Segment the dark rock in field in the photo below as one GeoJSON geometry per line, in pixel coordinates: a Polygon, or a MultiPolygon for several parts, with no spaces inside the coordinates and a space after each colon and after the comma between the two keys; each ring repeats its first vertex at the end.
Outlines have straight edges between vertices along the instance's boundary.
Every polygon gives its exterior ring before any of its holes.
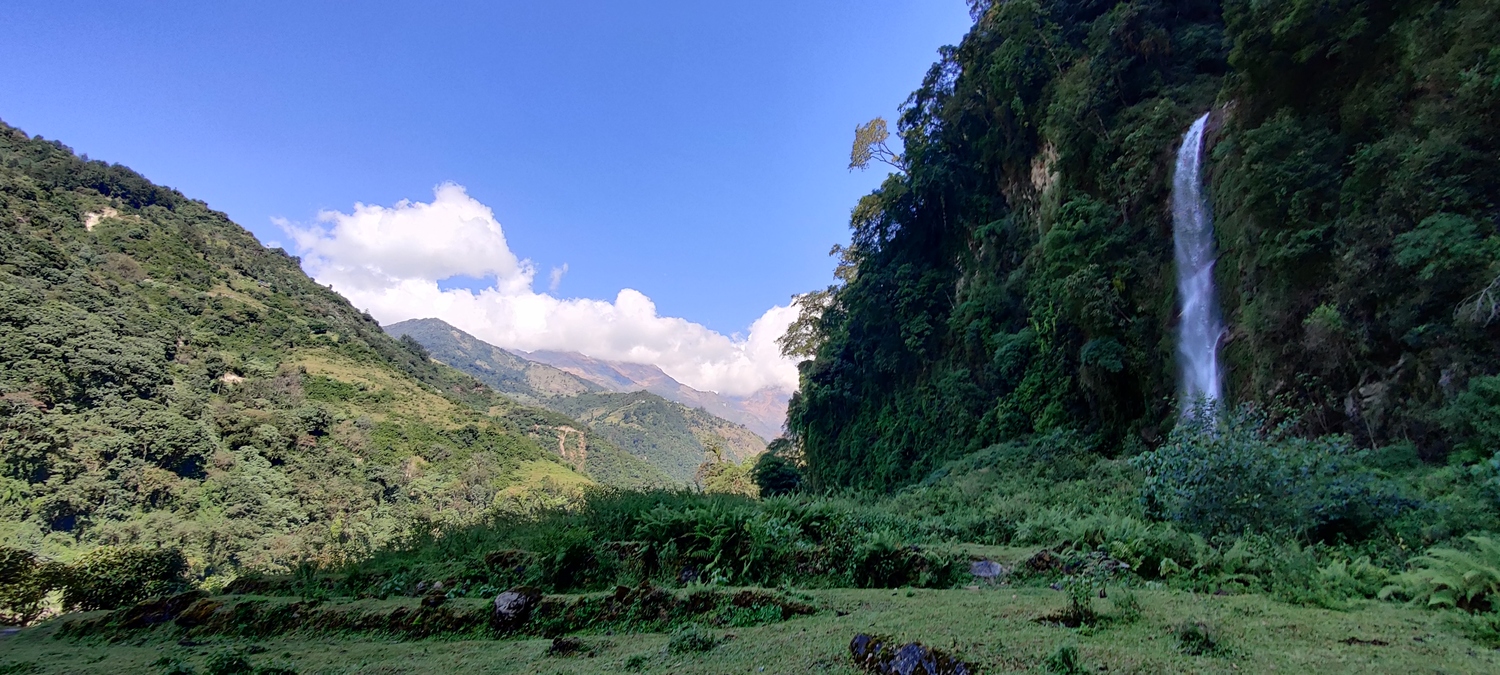
{"type": "Polygon", "coordinates": [[[558,637],[553,639],[551,644],[547,652],[548,656],[567,656],[576,654],[583,651],[584,644],[580,639],[573,637],[558,637]]]}
{"type": "Polygon", "coordinates": [[[277,585],[271,580],[256,574],[248,574],[236,578],[225,587],[224,595],[265,595],[277,585]]]}
{"type": "Polygon", "coordinates": [[[679,583],[687,584],[696,581],[700,578],[700,574],[698,570],[692,567],[683,568],[678,577],[679,583]]]}
{"type": "Polygon", "coordinates": [[[207,596],[201,591],[190,591],[169,597],[143,602],[125,610],[119,619],[119,626],[126,628],[146,628],[171,621],[193,604],[207,596]]]}
{"type": "Polygon", "coordinates": [[[1031,556],[1026,562],[1026,567],[1035,572],[1048,572],[1057,570],[1062,568],[1064,563],[1062,559],[1053,552],[1049,550],[1044,549],[1031,556]]]}
{"type": "Polygon", "coordinates": [[[850,653],[856,667],[878,675],[972,675],[975,671],[973,667],[938,650],[927,647],[918,642],[895,646],[889,638],[857,633],[849,645],[850,653]]]}
{"type": "Polygon", "coordinates": [[[445,603],[448,599],[445,593],[438,590],[434,590],[423,597],[420,604],[424,607],[438,607],[445,603]]]}
{"type": "Polygon", "coordinates": [[[1005,575],[1008,573],[1008,569],[996,562],[987,559],[970,562],[970,572],[973,576],[984,579],[992,580],[1005,575]]]}
{"type": "Polygon", "coordinates": [[[176,617],[175,622],[178,626],[188,628],[205,625],[218,610],[223,607],[223,603],[206,598],[198,600],[184,610],[176,617]]]}
{"type": "Polygon", "coordinates": [[[542,593],[533,587],[518,587],[499,594],[494,601],[494,608],[493,619],[497,628],[503,631],[512,631],[518,629],[525,624],[542,599],[542,593]]]}

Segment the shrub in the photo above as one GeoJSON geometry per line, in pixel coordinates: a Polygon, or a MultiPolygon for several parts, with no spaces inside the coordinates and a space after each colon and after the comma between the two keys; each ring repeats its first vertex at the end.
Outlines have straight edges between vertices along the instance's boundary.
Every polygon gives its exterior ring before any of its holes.
{"type": "Polygon", "coordinates": [[[688,624],[675,631],[670,637],[667,648],[670,653],[679,654],[705,652],[713,649],[720,642],[719,638],[710,631],[697,624],[688,624]]]}
{"type": "Polygon", "coordinates": [[[1111,599],[1115,612],[1110,618],[1121,623],[1132,623],[1139,620],[1144,612],[1139,599],[1135,593],[1128,589],[1121,589],[1112,594],[1111,599]]]}
{"type": "Polygon", "coordinates": [[[1076,645],[1069,643],[1064,643],[1045,659],[1043,665],[1046,671],[1053,675],[1082,675],[1091,671],[1082,664],[1076,645]]]}
{"type": "Polygon", "coordinates": [[[177,592],[185,586],[184,576],[188,564],[182,553],[174,549],[153,549],[137,547],[101,547],[83,556],[67,568],[64,584],[63,605],[84,610],[111,609],[150,598],[177,592]]]}
{"type": "Polygon", "coordinates": [[[1413,602],[1423,602],[1430,607],[1453,607],[1473,611],[1500,609],[1500,541],[1482,536],[1469,536],[1468,540],[1474,543],[1477,551],[1469,552],[1448,548],[1430,549],[1427,554],[1412,561],[1413,569],[1397,576],[1390,585],[1380,591],[1379,595],[1383,600],[1399,594],[1413,602]]]}
{"type": "Polygon", "coordinates": [[[1149,516],[1177,522],[1204,534],[1242,534],[1248,532],[1280,532],[1322,539],[1340,536],[1362,536],[1375,526],[1414,506],[1414,502],[1399,495],[1360,462],[1366,452],[1353,449],[1347,436],[1294,437],[1287,426],[1271,427],[1264,416],[1245,406],[1219,419],[1216,409],[1200,407],[1190,412],[1174,430],[1167,445],[1131,460],[1147,474],[1141,493],[1149,516]]]}
{"type": "Polygon", "coordinates": [[[1211,655],[1222,651],[1223,647],[1218,637],[1218,630],[1210,623],[1203,620],[1189,620],[1178,624],[1174,629],[1178,650],[1185,654],[1196,656],[1211,655]]]}
{"type": "Polygon", "coordinates": [[[59,582],[59,566],[54,563],[39,563],[31,553],[23,550],[0,546],[0,625],[23,625],[32,621],[40,614],[44,598],[59,582]]]}
{"type": "Polygon", "coordinates": [[[768,450],[760,455],[756,460],[752,472],[752,476],[761,496],[774,496],[790,494],[797,491],[801,486],[803,480],[800,470],[788,459],[768,450]]]}
{"type": "Polygon", "coordinates": [[[256,671],[246,658],[238,652],[226,650],[214,653],[205,660],[204,671],[207,675],[251,675],[256,671]]]}
{"type": "Polygon", "coordinates": [[[1455,441],[1456,449],[1469,458],[1476,459],[1500,446],[1500,376],[1474,377],[1469,382],[1467,388],[1438,411],[1437,418],[1443,427],[1455,441]]]}
{"type": "Polygon", "coordinates": [[[564,589],[585,585],[593,577],[602,576],[598,558],[594,552],[595,536],[590,530],[578,527],[570,527],[553,532],[546,532],[536,540],[534,546],[543,580],[555,588],[564,589]]]}

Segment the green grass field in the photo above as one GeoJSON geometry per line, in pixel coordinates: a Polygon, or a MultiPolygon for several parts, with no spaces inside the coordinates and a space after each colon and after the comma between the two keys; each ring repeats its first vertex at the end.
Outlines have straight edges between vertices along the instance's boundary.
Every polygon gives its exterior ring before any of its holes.
{"type": "MultiPolygon", "coordinates": [[[[280,667],[296,673],[787,673],[856,673],[846,650],[852,635],[862,632],[888,635],[900,641],[917,640],[964,659],[986,673],[1049,672],[1046,658],[1064,644],[1074,644],[1088,673],[1500,673],[1500,652],[1467,640],[1458,613],[1427,611],[1390,603],[1367,602],[1345,612],[1286,605],[1259,595],[1216,596],[1172,591],[1138,590],[1139,617],[1129,621],[1108,618],[1119,614],[1114,598],[1095,602],[1104,619],[1092,627],[1069,628],[1048,620],[1065,608],[1064,594],[1049,589],[990,587],[974,590],[832,590],[807,592],[821,612],[757,627],[713,629],[722,642],[705,652],[682,654],[668,650],[669,635],[577,632],[583,649],[569,656],[550,656],[547,638],[487,639],[445,636],[416,640],[357,632],[300,632],[261,639],[198,637],[173,625],[80,640],[57,635],[64,622],[103,614],[75,615],[0,637],[0,673],[157,673],[181,665],[203,674],[210,659],[235,651],[256,668],[280,667]],[[1205,623],[1216,637],[1217,648],[1198,656],[1184,653],[1176,628],[1187,620],[1205,623]]],[[[384,602],[417,606],[410,598],[384,602]]],[[[452,602],[478,606],[482,600],[452,602]]]]}

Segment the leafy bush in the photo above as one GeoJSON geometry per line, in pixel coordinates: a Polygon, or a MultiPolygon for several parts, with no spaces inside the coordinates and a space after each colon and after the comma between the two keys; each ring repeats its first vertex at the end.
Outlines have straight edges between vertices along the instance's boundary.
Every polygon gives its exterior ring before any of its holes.
{"type": "Polygon", "coordinates": [[[1476,551],[1470,552],[1449,548],[1434,548],[1412,562],[1413,569],[1397,576],[1390,585],[1380,591],[1381,599],[1401,595],[1415,603],[1419,602],[1431,607],[1455,607],[1471,611],[1500,610],[1500,541],[1482,536],[1465,537],[1475,545],[1476,551]]]}
{"type": "Polygon", "coordinates": [[[681,654],[704,652],[711,650],[719,644],[720,638],[711,631],[698,624],[689,624],[678,629],[670,636],[667,648],[670,653],[681,654]]]}
{"type": "Polygon", "coordinates": [[[1044,661],[1043,666],[1046,672],[1052,675],[1081,675],[1092,672],[1082,664],[1076,645],[1069,643],[1060,644],[1044,661]]]}
{"type": "Polygon", "coordinates": [[[774,496],[790,494],[798,490],[803,482],[800,470],[789,460],[769,450],[757,456],[752,473],[753,479],[759,489],[759,493],[764,496],[774,496]]]}
{"type": "Polygon", "coordinates": [[[54,563],[39,563],[31,553],[10,547],[0,547],[0,625],[22,625],[30,622],[40,614],[44,598],[60,581],[61,566],[54,563]]]}
{"type": "Polygon", "coordinates": [[[1221,418],[1213,407],[1193,409],[1173,431],[1167,444],[1132,460],[1146,475],[1142,494],[1149,516],[1172,521],[1204,534],[1241,534],[1249,532],[1279,532],[1324,538],[1360,535],[1413,506],[1413,501],[1400,496],[1360,462],[1367,452],[1354,449],[1346,436],[1303,438],[1292,435],[1286,426],[1271,427],[1264,416],[1245,406],[1221,418]]]}
{"type": "Polygon", "coordinates": [[[1188,620],[1177,624],[1174,628],[1177,649],[1185,654],[1197,656],[1216,654],[1224,649],[1219,639],[1217,630],[1213,624],[1203,620],[1188,620]]]}
{"type": "Polygon", "coordinates": [[[67,568],[62,603],[68,607],[84,610],[111,609],[150,598],[178,592],[186,585],[184,575],[187,570],[187,561],[180,551],[173,549],[154,549],[138,547],[101,547],[83,556],[67,568]]]}
{"type": "Polygon", "coordinates": [[[1466,390],[1456,396],[1438,412],[1438,418],[1444,428],[1456,441],[1457,449],[1474,458],[1482,457],[1500,447],[1500,376],[1475,377],[1469,381],[1466,390]]]}
{"type": "Polygon", "coordinates": [[[252,675],[256,671],[249,661],[239,652],[232,650],[223,650],[212,654],[205,660],[204,671],[206,675],[252,675]]]}

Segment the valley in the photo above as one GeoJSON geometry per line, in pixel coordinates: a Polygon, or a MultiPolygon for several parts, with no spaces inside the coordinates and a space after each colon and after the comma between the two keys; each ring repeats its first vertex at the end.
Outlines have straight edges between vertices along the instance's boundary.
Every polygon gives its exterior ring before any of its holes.
{"type": "MultiPolygon", "coordinates": [[[[968,33],[939,55],[890,124],[881,116],[857,126],[847,169],[883,172],[879,185],[849,206],[849,240],[834,247],[830,284],[795,297],[772,369],[733,382],[746,397],[688,388],[660,366],[601,359],[568,349],[509,352],[455,327],[471,315],[381,323],[305,270],[334,274],[351,297],[385,283],[383,299],[480,301],[567,304],[530,288],[543,268],[511,252],[490,209],[447,182],[432,200],[319,214],[330,230],[292,232],[309,261],[268,246],[206,203],[12,126],[0,125],[0,616],[0,673],[798,673],[973,675],[977,673],[1500,672],[1500,183],[1500,2],[970,0],[968,33]],[[493,288],[445,295],[439,280],[490,274],[493,288]],[[416,213],[442,226],[397,228],[416,213]]],[[[717,335],[719,352],[751,362],[752,340],[717,335]]],[[[632,290],[641,325],[677,324],[632,290]]],[[[559,293],[567,264],[553,268],[549,293],[559,293]]],[[[510,340],[474,318],[474,333],[510,340]]]]}

